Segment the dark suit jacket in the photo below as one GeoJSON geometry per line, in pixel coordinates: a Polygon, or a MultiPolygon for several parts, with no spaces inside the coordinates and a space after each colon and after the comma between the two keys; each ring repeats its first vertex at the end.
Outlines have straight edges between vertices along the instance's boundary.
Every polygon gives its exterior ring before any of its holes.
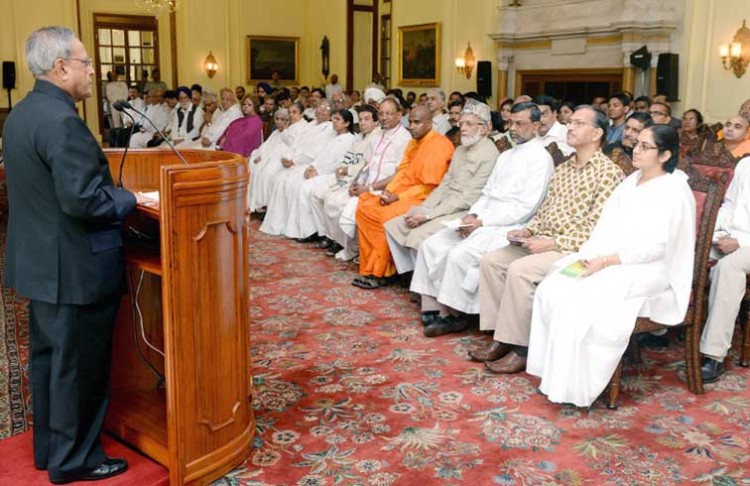
{"type": "Polygon", "coordinates": [[[76,111],[73,99],[65,92],[49,82],[38,80],[33,90],[10,112],[4,128],[3,145],[9,200],[9,217],[4,282],[26,298],[52,303],[84,305],[99,301],[121,288],[124,266],[120,225],[123,218],[135,208],[136,200],[132,193],[114,187],[107,159],[96,140],[76,111]]]}

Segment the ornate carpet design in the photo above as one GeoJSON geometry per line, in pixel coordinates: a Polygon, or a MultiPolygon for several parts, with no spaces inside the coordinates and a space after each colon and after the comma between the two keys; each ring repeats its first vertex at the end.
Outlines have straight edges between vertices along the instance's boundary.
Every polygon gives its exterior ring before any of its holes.
{"type": "Polygon", "coordinates": [[[486,373],[480,363],[469,362],[466,349],[491,338],[476,331],[430,339],[423,338],[417,305],[410,302],[408,290],[397,286],[369,292],[350,285],[355,266],[337,262],[310,246],[253,232],[251,238],[251,328],[257,434],[252,455],[244,465],[215,484],[241,485],[429,485],[644,484],[750,484],[750,393],[747,388],[749,370],[732,366],[720,383],[706,386],[707,394],[695,397],[687,389],[681,361],[682,343],[675,340],[666,351],[644,351],[642,365],[626,365],[619,410],[611,411],[600,401],[588,410],[552,404],[536,391],[539,380],[528,375],[497,376],[486,373]]]}

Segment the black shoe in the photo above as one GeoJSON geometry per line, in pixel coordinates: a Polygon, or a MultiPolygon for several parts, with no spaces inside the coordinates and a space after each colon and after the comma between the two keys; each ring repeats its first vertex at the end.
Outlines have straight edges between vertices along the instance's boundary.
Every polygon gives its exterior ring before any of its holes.
{"type": "Polygon", "coordinates": [[[458,316],[449,315],[437,319],[437,321],[424,328],[424,335],[427,337],[434,337],[441,336],[445,334],[463,332],[469,325],[469,320],[466,315],[458,316]]]}
{"type": "Polygon", "coordinates": [[[423,325],[428,326],[435,323],[439,320],[439,311],[428,311],[422,313],[421,317],[421,321],[423,325]]]}
{"type": "Polygon", "coordinates": [[[327,248],[326,255],[329,256],[334,257],[339,251],[343,250],[343,246],[342,246],[335,242],[331,242],[333,243],[327,248]]]}
{"type": "Polygon", "coordinates": [[[78,481],[97,481],[115,476],[125,472],[128,468],[128,464],[125,459],[115,458],[108,458],[99,466],[95,469],[87,473],[83,473],[78,475],[73,475],[57,480],[50,478],[50,481],[54,484],[65,484],[78,481]]]}
{"type": "Polygon", "coordinates": [[[297,238],[294,240],[300,243],[313,243],[319,241],[320,238],[317,233],[314,234],[304,238],[297,238]]]}
{"type": "Polygon", "coordinates": [[[325,236],[323,239],[319,241],[316,245],[317,248],[322,249],[328,249],[334,242],[325,236]]]}
{"type": "Polygon", "coordinates": [[[701,367],[701,371],[702,379],[703,383],[712,383],[718,381],[722,374],[724,373],[725,369],[723,361],[718,361],[711,358],[707,358],[704,363],[701,367]]]}
{"type": "Polygon", "coordinates": [[[655,335],[649,332],[650,333],[643,333],[639,336],[638,340],[638,344],[643,347],[654,349],[658,349],[668,347],[669,343],[669,339],[667,334],[661,335],[655,335]]]}

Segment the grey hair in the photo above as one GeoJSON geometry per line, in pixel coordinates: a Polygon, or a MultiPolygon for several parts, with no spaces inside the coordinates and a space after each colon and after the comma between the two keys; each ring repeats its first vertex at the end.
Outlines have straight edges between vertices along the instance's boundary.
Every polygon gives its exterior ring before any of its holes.
{"type": "Polygon", "coordinates": [[[29,69],[36,79],[45,75],[48,71],[53,70],[56,59],[68,59],[72,52],[74,41],[76,37],[72,30],[65,27],[57,26],[52,26],[39,29],[31,33],[26,42],[26,62],[29,69]]]}
{"type": "Polygon", "coordinates": [[[203,102],[208,101],[218,101],[218,97],[216,93],[212,91],[204,89],[202,95],[203,102]]]}
{"type": "Polygon", "coordinates": [[[288,109],[284,108],[280,108],[275,112],[274,116],[282,116],[283,118],[289,120],[290,116],[288,109]]]}
{"type": "Polygon", "coordinates": [[[435,92],[437,93],[440,99],[444,102],[446,101],[446,95],[444,91],[442,89],[438,88],[432,88],[427,91],[435,92]]]}

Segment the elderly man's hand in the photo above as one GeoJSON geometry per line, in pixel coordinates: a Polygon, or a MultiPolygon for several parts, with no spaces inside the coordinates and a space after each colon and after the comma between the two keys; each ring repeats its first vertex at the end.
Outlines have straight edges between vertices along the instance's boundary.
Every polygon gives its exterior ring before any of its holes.
{"type": "Polygon", "coordinates": [[[459,237],[466,238],[477,229],[483,225],[482,221],[478,219],[476,215],[472,214],[468,214],[462,218],[461,226],[458,230],[459,237]]]}
{"type": "Polygon", "coordinates": [[[530,237],[524,242],[522,246],[527,249],[530,253],[534,254],[546,252],[555,250],[556,246],[555,242],[553,238],[538,238],[530,237]]]}
{"type": "Polygon", "coordinates": [[[714,246],[723,254],[729,254],[735,251],[739,248],[739,244],[737,239],[727,236],[725,236],[720,238],[714,242],[714,246]]]}
{"type": "Polygon", "coordinates": [[[290,159],[286,158],[282,158],[281,160],[281,164],[286,168],[290,168],[294,166],[295,165],[293,161],[290,159]]]}
{"type": "Polygon", "coordinates": [[[409,228],[415,228],[423,224],[428,220],[427,215],[423,214],[417,214],[413,215],[408,215],[404,217],[406,223],[409,228]]]}
{"type": "Polygon", "coordinates": [[[390,192],[386,190],[380,195],[380,199],[381,205],[385,205],[383,206],[389,205],[399,200],[399,196],[396,194],[390,193],[390,192]]]}
{"type": "Polygon", "coordinates": [[[349,188],[349,193],[350,197],[357,197],[364,193],[368,192],[366,186],[361,184],[352,184],[349,188]]]}
{"type": "Polygon", "coordinates": [[[304,175],[304,179],[309,179],[318,175],[318,173],[314,166],[310,166],[305,170],[304,175]]]}
{"type": "Polygon", "coordinates": [[[204,147],[208,147],[212,144],[211,143],[210,139],[206,137],[202,137],[201,141],[201,145],[204,147]]]}

